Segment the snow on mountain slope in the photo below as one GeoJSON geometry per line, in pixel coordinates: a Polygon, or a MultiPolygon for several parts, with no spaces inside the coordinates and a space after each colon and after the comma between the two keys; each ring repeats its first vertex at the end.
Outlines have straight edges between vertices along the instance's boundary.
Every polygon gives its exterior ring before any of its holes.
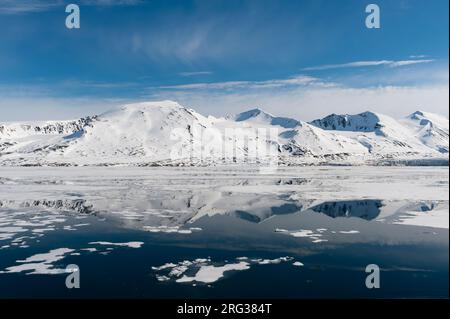
{"type": "Polygon", "coordinates": [[[384,117],[372,112],[365,112],[355,115],[350,115],[346,114],[344,115],[332,114],[322,119],[318,119],[310,122],[310,124],[325,130],[347,131],[358,132],[375,132],[381,128],[381,117],[384,117]]]}
{"type": "Polygon", "coordinates": [[[148,102],[126,105],[118,109],[107,112],[98,116],[98,119],[94,126],[87,128],[84,134],[61,153],[47,159],[57,161],[72,159],[85,164],[111,163],[125,163],[149,162],[167,160],[175,156],[172,152],[176,146],[180,157],[188,156],[194,132],[210,126],[209,120],[196,112],[185,108],[175,102],[167,101],[160,102],[148,102]]]}
{"type": "Polygon", "coordinates": [[[315,126],[323,129],[329,131],[352,138],[366,147],[371,154],[387,155],[406,156],[417,154],[426,154],[431,155],[436,153],[435,149],[429,147],[423,143],[413,135],[410,129],[394,119],[388,116],[372,112],[365,112],[354,115],[341,115],[333,114],[321,119],[315,120],[309,123],[315,126]]]}
{"type": "Polygon", "coordinates": [[[301,154],[310,153],[316,155],[343,154],[364,155],[368,153],[367,149],[362,145],[356,141],[350,138],[336,134],[328,132],[304,122],[302,122],[292,130],[287,130],[281,133],[280,137],[284,142],[284,149],[292,150],[293,154],[301,154]]]}
{"type": "Polygon", "coordinates": [[[80,131],[85,127],[91,125],[93,121],[97,118],[94,116],[71,121],[58,121],[36,122],[28,122],[18,123],[12,122],[10,123],[0,124],[0,138],[19,138],[26,137],[32,135],[50,135],[71,134],[80,131]]]}
{"type": "Polygon", "coordinates": [[[279,133],[279,138],[280,148],[284,154],[307,156],[315,156],[335,154],[343,154],[362,155],[368,153],[367,149],[358,142],[344,136],[334,134],[313,126],[305,122],[289,118],[281,117],[276,117],[258,108],[257,108],[227,118],[251,127],[277,126],[279,133]]]}
{"type": "Polygon", "coordinates": [[[242,157],[246,162],[261,163],[261,158],[249,160],[256,150],[251,147],[257,145],[257,155],[262,148],[270,151],[268,156],[279,155],[284,164],[323,164],[341,161],[352,164],[375,163],[387,159],[398,159],[411,161],[437,159],[442,163],[449,159],[443,154],[448,152],[448,120],[437,115],[417,112],[400,122],[384,115],[368,112],[356,115],[333,115],[308,123],[293,119],[276,117],[259,109],[255,109],[226,118],[205,117],[172,101],[129,104],[96,116],[72,121],[0,124],[0,165],[204,165],[241,162],[242,157]],[[262,137],[260,131],[270,133],[262,137]],[[225,152],[231,149],[231,154],[225,152]]]}
{"type": "Polygon", "coordinates": [[[3,158],[8,154],[17,155],[36,154],[44,155],[61,148],[67,147],[70,141],[82,135],[86,127],[92,126],[96,119],[95,115],[94,117],[87,117],[72,121],[59,121],[37,122],[11,123],[0,124],[0,157],[3,158]]]}
{"type": "Polygon", "coordinates": [[[293,128],[299,125],[300,123],[299,121],[294,119],[283,117],[276,117],[258,108],[257,108],[244,112],[243,112],[233,116],[229,116],[228,119],[233,120],[237,122],[245,121],[250,122],[257,124],[262,124],[280,126],[284,128],[293,128]]]}
{"type": "Polygon", "coordinates": [[[449,120],[442,116],[436,114],[420,111],[416,111],[404,119],[400,120],[401,124],[409,128],[413,132],[414,136],[420,140],[425,145],[442,153],[449,153],[449,120]]]}

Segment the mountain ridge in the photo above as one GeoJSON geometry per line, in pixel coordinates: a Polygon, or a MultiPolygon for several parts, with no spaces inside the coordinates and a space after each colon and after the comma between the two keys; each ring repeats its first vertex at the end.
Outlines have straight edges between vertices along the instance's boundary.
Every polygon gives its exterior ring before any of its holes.
{"type": "MultiPolygon", "coordinates": [[[[0,166],[36,166],[59,165],[63,166],[94,165],[215,165],[224,163],[224,149],[232,147],[234,151],[225,164],[240,164],[239,158],[249,158],[252,153],[251,145],[262,143],[264,147],[275,151],[279,163],[287,165],[368,165],[414,163],[418,164],[422,162],[448,165],[448,118],[419,110],[397,121],[385,115],[369,111],[354,115],[331,114],[323,118],[309,122],[283,117],[278,117],[257,108],[224,118],[206,117],[173,101],[155,101],[127,104],[101,114],[68,121],[28,122],[0,123],[0,166]],[[265,132],[278,132],[270,137],[257,135],[261,129],[265,132]],[[236,136],[226,136],[227,129],[232,131],[236,136]]],[[[253,164],[261,161],[256,157],[253,164]]]]}

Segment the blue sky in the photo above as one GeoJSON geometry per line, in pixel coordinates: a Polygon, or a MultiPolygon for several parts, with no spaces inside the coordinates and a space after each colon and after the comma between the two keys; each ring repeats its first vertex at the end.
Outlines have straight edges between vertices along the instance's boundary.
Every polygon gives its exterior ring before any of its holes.
{"type": "Polygon", "coordinates": [[[308,120],[331,113],[353,113],[369,109],[399,117],[420,108],[448,116],[448,61],[449,37],[448,0],[400,0],[396,1],[330,0],[225,0],[115,0],[71,0],[81,8],[81,28],[69,30],[65,26],[65,5],[70,2],[59,0],[0,0],[0,121],[67,118],[101,112],[119,104],[147,100],[174,99],[205,114],[221,115],[233,113],[258,106],[274,113],[308,120]],[[370,3],[377,3],[381,10],[381,29],[365,28],[365,6],[370,3]]]}

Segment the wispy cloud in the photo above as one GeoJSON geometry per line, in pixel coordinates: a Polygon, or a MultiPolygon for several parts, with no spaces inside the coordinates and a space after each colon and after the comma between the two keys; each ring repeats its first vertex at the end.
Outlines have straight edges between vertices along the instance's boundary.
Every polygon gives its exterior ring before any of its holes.
{"type": "Polygon", "coordinates": [[[238,113],[253,107],[258,106],[271,113],[296,118],[302,120],[313,120],[333,113],[354,114],[369,110],[392,116],[396,118],[400,118],[419,109],[448,116],[449,90],[448,85],[438,85],[434,86],[385,86],[361,88],[354,88],[341,86],[331,87],[313,87],[309,88],[298,87],[287,90],[265,90],[236,92],[214,91],[209,90],[199,91],[160,91],[147,96],[145,100],[163,100],[168,99],[175,100],[204,114],[219,116],[238,113]]]}
{"type": "Polygon", "coordinates": [[[87,5],[102,6],[123,6],[134,5],[143,4],[145,0],[81,0],[81,4],[87,5]]]}
{"type": "Polygon", "coordinates": [[[123,82],[125,81],[117,82],[108,82],[86,81],[70,80],[66,80],[59,83],[58,84],[59,86],[64,87],[70,87],[87,88],[110,89],[126,88],[135,87],[139,86],[139,83],[135,82],[123,82]]]}
{"type": "Polygon", "coordinates": [[[260,81],[227,81],[223,82],[201,83],[197,83],[157,87],[160,89],[183,90],[216,90],[239,89],[250,89],[273,88],[291,87],[312,85],[321,86],[330,86],[334,84],[330,83],[325,83],[314,77],[302,75],[297,76],[284,79],[276,79],[260,81]]]}
{"type": "MultiPolygon", "coordinates": [[[[45,11],[52,10],[59,7],[62,7],[70,2],[66,0],[0,0],[0,14],[16,14],[25,13],[40,12],[45,11]]],[[[81,0],[74,2],[80,5],[93,6],[121,6],[136,5],[144,2],[141,0],[81,0]]]]}
{"type": "Polygon", "coordinates": [[[399,67],[408,65],[428,63],[435,61],[432,59],[420,59],[418,60],[400,60],[396,61],[392,60],[387,60],[365,61],[359,61],[341,64],[332,64],[316,66],[304,68],[303,67],[302,71],[312,71],[333,69],[352,68],[378,66],[399,67]]]}
{"type": "Polygon", "coordinates": [[[25,0],[21,1],[13,0],[0,0],[0,13],[9,14],[23,13],[32,12],[37,12],[49,10],[59,6],[62,6],[64,2],[61,0],[50,0],[46,1],[38,0],[25,0]]]}
{"type": "Polygon", "coordinates": [[[198,71],[196,72],[180,72],[179,75],[186,77],[196,76],[203,75],[209,75],[213,73],[209,71],[198,71]]]}

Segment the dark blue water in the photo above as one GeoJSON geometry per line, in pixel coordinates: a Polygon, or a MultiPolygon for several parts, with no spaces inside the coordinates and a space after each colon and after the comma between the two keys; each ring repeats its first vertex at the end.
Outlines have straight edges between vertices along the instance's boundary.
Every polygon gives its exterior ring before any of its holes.
{"type": "Polygon", "coordinates": [[[61,247],[76,249],[88,247],[87,243],[100,240],[115,242],[141,241],[145,244],[140,248],[117,247],[106,255],[85,252],[78,256],[68,256],[55,264],[64,267],[69,264],[77,264],[80,269],[80,289],[67,289],[65,285],[66,274],[56,275],[28,275],[24,273],[0,274],[0,298],[76,298],[80,297],[95,298],[101,297],[142,298],[343,298],[386,297],[390,298],[421,297],[448,297],[448,231],[441,231],[436,234],[424,232],[422,236],[440,237],[443,241],[432,243],[399,244],[379,243],[357,243],[335,244],[331,243],[311,244],[308,239],[297,238],[259,231],[260,225],[231,216],[216,218],[210,218],[198,224],[204,227],[206,222],[212,224],[209,230],[188,235],[174,234],[153,234],[146,232],[111,228],[100,223],[74,232],[55,231],[43,237],[39,244],[27,249],[15,248],[1,251],[0,268],[3,269],[26,257],[61,247]],[[294,267],[289,263],[253,266],[248,270],[225,273],[225,277],[209,285],[203,284],[196,285],[157,281],[151,266],[158,266],[170,262],[210,257],[214,261],[232,260],[240,256],[272,259],[288,255],[302,262],[304,267],[294,267]],[[365,266],[375,263],[381,267],[380,289],[367,289],[365,285],[365,266]],[[227,229],[222,226],[233,227],[232,234],[227,235],[227,229]]]}
{"type": "MultiPolygon", "coordinates": [[[[61,178],[58,172],[51,176],[26,177],[22,180],[6,179],[0,187],[0,298],[390,298],[448,298],[449,242],[448,222],[439,227],[421,224],[437,212],[448,212],[448,200],[391,200],[364,197],[350,192],[348,200],[314,199],[315,195],[327,190],[336,191],[330,185],[330,177],[319,183],[313,179],[296,177],[283,179],[257,176],[243,180],[238,176],[228,174],[227,181],[205,172],[202,178],[160,178],[152,176],[149,170],[149,176],[108,178],[75,175],[61,178]],[[64,270],[67,265],[74,264],[80,268],[80,289],[67,289],[65,282],[68,273],[52,274],[48,273],[32,274],[32,270],[18,269],[14,267],[36,263],[36,256],[66,247],[72,251],[46,263],[50,270],[64,270]],[[380,288],[366,288],[366,267],[375,263],[380,269],[380,288]],[[222,271],[222,275],[207,281],[200,274],[245,262],[248,269],[222,271]],[[420,223],[405,224],[404,219],[416,216],[424,217],[420,223]],[[168,274],[173,270],[179,270],[183,260],[190,265],[180,274],[168,274]],[[174,265],[162,270],[154,269],[169,263],[174,265]],[[124,245],[138,241],[139,245],[124,245]]],[[[443,175],[442,180],[433,184],[435,188],[448,187],[448,176],[443,175]]],[[[337,176],[335,185],[344,185],[344,177],[337,176]]],[[[377,181],[382,177],[374,175],[366,180],[377,181]]]]}

